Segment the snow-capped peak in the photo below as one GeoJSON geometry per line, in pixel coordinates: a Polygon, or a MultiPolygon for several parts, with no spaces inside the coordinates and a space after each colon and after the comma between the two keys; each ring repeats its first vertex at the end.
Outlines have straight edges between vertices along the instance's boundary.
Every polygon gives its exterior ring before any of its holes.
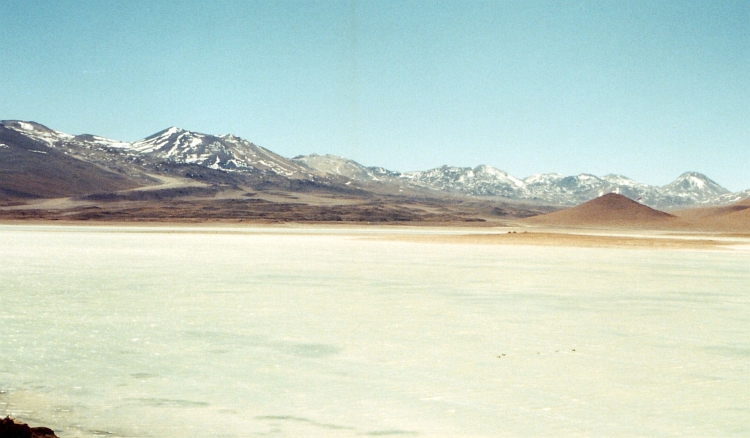
{"type": "Polygon", "coordinates": [[[679,176],[676,180],[662,188],[663,192],[669,195],[688,200],[693,203],[702,203],[707,202],[718,196],[730,193],[729,191],[703,174],[690,171],[692,172],[686,172],[679,176]]]}
{"type": "Polygon", "coordinates": [[[133,147],[140,152],[157,158],[185,164],[194,164],[218,170],[243,172],[268,171],[291,178],[311,178],[312,174],[295,163],[270,151],[255,145],[248,141],[230,134],[217,136],[189,131],[174,126],[134,143],[133,147]]]}
{"type": "Polygon", "coordinates": [[[486,175],[499,181],[505,182],[509,182],[519,188],[524,186],[524,182],[521,180],[503,171],[493,167],[485,165],[479,165],[472,170],[475,175],[486,175]]]}
{"type": "Polygon", "coordinates": [[[699,189],[703,189],[709,185],[716,183],[711,180],[706,176],[698,172],[690,171],[692,172],[686,172],[681,175],[674,181],[669,185],[680,185],[684,187],[689,186],[694,187],[699,189]]]}
{"type": "Polygon", "coordinates": [[[133,147],[140,152],[145,153],[164,152],[168,157],[179,153],[180,148],[188,145],[197,146],[205,135],[191,132],[174,126],[133,143],[133,147]]]}
{"type": "Polygon", "coordinates": [[[53,130],[43,125],[33,122],[14,120],[2,120],[0,124],[5,127],[16,131],[41,141],[51,146],[57,142],[73,138],[73,135],[53,130]]]}
{"type": "Polygon", "coordinates": [[[228,133],[218,136],[219,138],[231,141],[239,142],[243,141],[247,141],[243,139],[242,138],[230,133],[228,133]]]}

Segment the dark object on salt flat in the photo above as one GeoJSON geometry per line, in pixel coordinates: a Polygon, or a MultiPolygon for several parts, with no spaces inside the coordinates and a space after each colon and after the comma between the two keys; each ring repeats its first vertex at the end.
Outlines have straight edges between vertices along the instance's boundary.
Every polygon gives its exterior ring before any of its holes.
{"type": "Polygon", "coordinates": [[[26,424],[17,422],[9,417],[4,418],[6,419],[0,419],[0,438],[58,438],[55,434],[53,430],[45,427],[30,427],[26,424]]]}

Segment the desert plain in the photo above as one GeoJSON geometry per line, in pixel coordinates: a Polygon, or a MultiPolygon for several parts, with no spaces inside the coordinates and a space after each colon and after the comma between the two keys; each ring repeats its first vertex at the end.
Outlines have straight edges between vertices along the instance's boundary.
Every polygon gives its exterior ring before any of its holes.
{"type": "Polygon", "coordinates": [[[209,436],[412,436],[445,437],[625,435],[745,436],[748,432],[750,341],[747,316],[750,285],[750,237],[732,215],[748,211],[744,208],[662,213],[611,195],[559,213],[498,223],[490,221],[373,224],[212,221],[151,222],[147,221],[13,220],[0,224],[0,283],[3,365],[0,371],[0,414],[54,429],[59,437],[131,436],[154,437],[209,436]],[[725,227],[705,227],[724,220],[725,227]]]}
{"type": "Polygon", "coordinates": [[[8,201],[0,208],[0,315],[2,362],[0,373],[0,415],[53,429],[58,437],[403,436],[452,437],[623,435],[745,436],[748,432],[750,341],[747,318],[750,286],[750,205],[747,200],[728,205],[662,212],[613,192],[568,209],[501,199],[387,191],[352,194],[330,189],[290,190],[213,186],[162,176],[159,185],[84,196],[8,201]]]}

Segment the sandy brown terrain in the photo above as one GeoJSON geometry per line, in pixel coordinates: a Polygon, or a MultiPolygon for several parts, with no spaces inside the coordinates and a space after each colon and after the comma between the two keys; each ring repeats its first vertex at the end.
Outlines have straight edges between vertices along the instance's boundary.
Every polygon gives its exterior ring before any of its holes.
{"type": "Polygon", "coordinates": [[[426,243],[463,244],[537,246],[546,246],[604,248],[675,249],[717,249],[748,245],[750,244],[750,235],[729,237],[704,234],[678,235],[662,234],[644,234],[620,235],[617,229],[608,230],[613,234],[603,234],[601,229],[594,233],[578,232],[574,233],[564,230],[535,230],[525,231],[522,227],[519,231],[515,231],[492,233],[471,233],[455,235],[391,235],[388,239],[426,243]]]}
{"type": "Polygon", "coordinates": [[[715,207],[711,207],[674,211],[673,213],[678,217],[685,227],[700,230],[712,230],[729,232],[733,231],[750,233],[750,198],[727,206],[715,207]]]}
{"type": "Polygon", "coordinates": [[[529,224],[563,226],[591,226],[644,227],[648,228],[667,226],[675,221],[675,216],[638,203],[622,195],[610,193],[574,207],[551,213],[524,219],[529,224]]]}
{"type": "Polygon", "coordinates": [[[750,199],[729,206],[701,208],[677,211],[671,214],[652,209],[618,194],[609,194],[572,208],[510,222],[511,230],[494,233],[468,233],[461,235],[425,235],[393,236],[394,239],[436,243],[557,246],[673,249],[688,248],[712,249],[750,245],[750,199]]]}
{"type": "Polygon", "coordinates": [[[667,213],[655,210],[620,195],[609,194],[569,209],[543,214],[545,209],[477,200],[446,198],[439,199],[384,196],[360,197],[318,192],[254,191],[206,185],[185,185],[169,181],[167,187],[160,190],[128,190],[105,194],[47,200],[25,205],[0,207],[0,220],[6,223],[37,223],[166,224],[269,224],[286,223],[299,224],[364,225],[386,224],[393,225],[461,227],[466,230],[448,234],[434,233],[417,234],[385,233],[382,238],[434,243],[469,244],[682,249],[689,248],[712,249],[736,245],[750,245],[750,199],[728,206],[684,210],[667,213]]]}
{"type": "Polygon", "coordinates": [[[728,206],[714,207],[706,207],[672,211],[668,213],[659,211],[633,201],[624,196],[611,193],[571,208],[528,218],[521,221],[524,225],[570,228],[610,228],[640,230],[673,230],[678,231],[750,233],[750,200],[744,200],[728,206]]]}
{"type": "Polygon", "coordinates": [[[102,221],[111,222],[218,222],[224,221],[370,223],[474,223],[488,225],[502,225],[505,221],[531,216],[550,211],[550,207],[491,199],[479,200],[459,196],[441,195],[427,196],[414,194],[404,195],[355,191],[348,193],[322,187],[303,188],[299,190],[287,190],[277,185],[251,187],[232,185],[198,183],[189,179],[181,182],[178,178],[165,179],[160,176],[162,184],[149,187],[88,194],[65,198],[42,199],[0,206],[0,220],[102,221]]]}
{"type": "Polygon", "coordinates": [[[456,205],[436,206],[429,203],[388,201],[380,199],[336,202],[330,198],[327,203],[313,203],[293,198],[284,198],[277,194],[270,196],[273,200],[264,199],[263,195],[256,197],[252,192],[245,198],[205,199],[201,198],[142,201],[118,199],[114,202],[95,202],[88,201],[62,202],[58,205],[63,208],[33,208],[34,206],[11,206],[0,209],[0,220],[24,220],[126,222],[198,222],[229,221],[296,222],[405,223],[413,224],[426,223],[455,223],[502,224],[503,215],[495,219],[480,205],[456,205]]]}

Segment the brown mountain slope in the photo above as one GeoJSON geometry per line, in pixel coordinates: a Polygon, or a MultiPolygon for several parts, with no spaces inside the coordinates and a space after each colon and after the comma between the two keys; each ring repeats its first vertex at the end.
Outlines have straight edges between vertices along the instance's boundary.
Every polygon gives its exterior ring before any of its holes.
{"type": "Polygon", "coordinates": [[[64,197],[82,195],[99,192],[114,191],[138,187],[139,184],[126,176],[110,172],[92,164],[68,156],[39,142],[28,139],[12,130],[0,127],[0,200],[64,197]]]}
{"type": "Polygon", "coordinates": [[[692,228],[704,230],[729,231],[750,232],[750,199],[746,199],[727,206],[698,208],[676,211],[675,214],[683,221],[689,224],[692,228]]]}
{"type": "Polygon", "coordinates": [[[620,194],[610,193],[571,208],[525,219],[522,221],[530,224],[557,226],[600,226],[651,227],[660,227],[674,222],[675,216],[640,204],[620,194]]]}

